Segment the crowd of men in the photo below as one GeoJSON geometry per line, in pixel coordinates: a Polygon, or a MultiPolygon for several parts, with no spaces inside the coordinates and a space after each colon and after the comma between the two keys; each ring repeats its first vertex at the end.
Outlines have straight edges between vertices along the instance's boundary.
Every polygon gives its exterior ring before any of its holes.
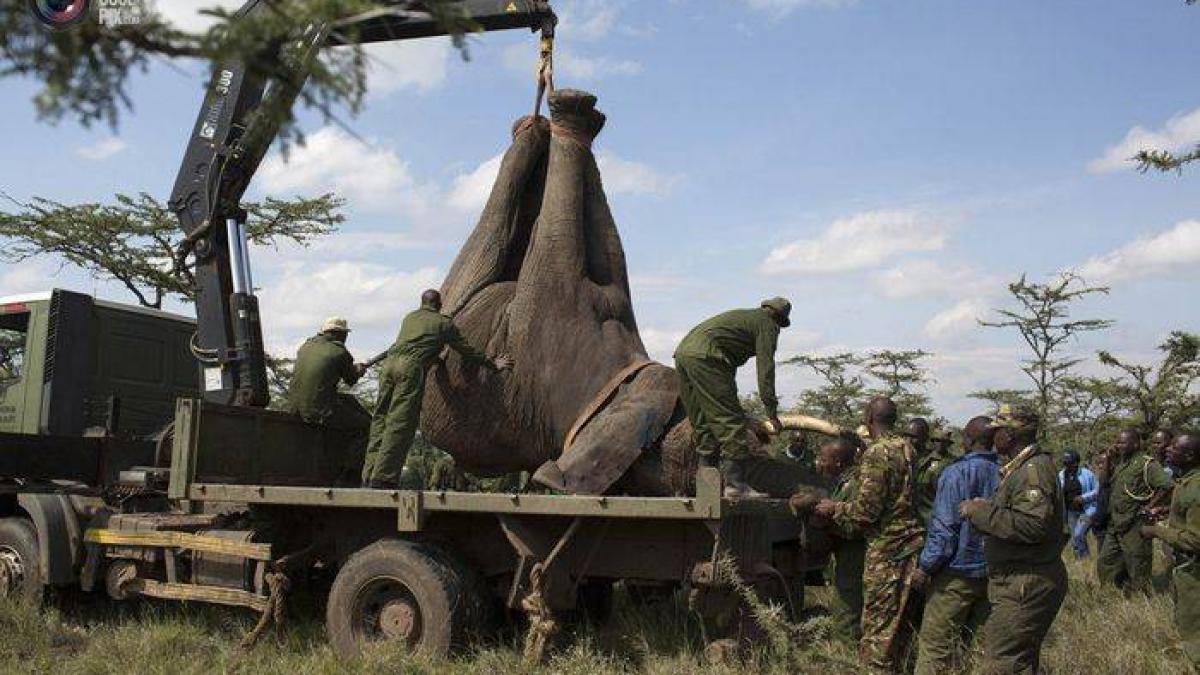
{"type": "MultiPolygon", "coordinates": [[[[1156,430],[1146,452],[1138,430],[1122,430],[1111,450],[1096,454],[1094,472],[1072,451],[1062,455],[1062,468],[1038,442],[1040,419],[1028,407],[1003,405],[994,417],[976,416],[963,426],[961,456],[953,455],[948,435],[933,433],[926,419],[913,418],[900,430],[901,412],[890,398],[878,397],[866,404],[862,430],[830,439],[817,450],[814,465],[830,486],[828,498],[800,492],[789,501],[796,515],[833,534],[834,624],[841,635],[856,641],[863,667],[882,672],[940,673],[959,668],[976,634],[981,642],[984,673],[1038,673],[1042,643],[1066,596],[1067,575],[1061,552],[1070,539],[1075,557],[1088,557],[1088,532],[1098,533],[1098,579],[1132,592],[1151,592],[1152,539],[1162,539],[1173,559],[1176,621],[1189,660],[1200,665],[1200,435],[1156,430]]],[[[338,391],[339,384],[354,385],[368,367],[355,362],[344,345],[350,330],[344,319],[330,318],[299,350],[289,399],[296,412],[307,421],[346,436],[348,447],[366,448],[350,455],[349,473],[362,463],[354,481],[368,488],[397,488],[419,421],[426,372],[447,346],[477,365],[499,372],[513,365],[506,355],[493,359],[471,346],[441,309],[440,295],[433,290],[423,293],[420,308],[406,316],[383,364],[376,410],[369,414],[354,397],[338,391]]],[[[732,310],[707,319],[686,335],[675,353],[681,400],[693,428],[693,441],[702,463],[721,467],[727,499],[765,499],[747,469],[752,441],[735,383],[736,369],[755,357],[760,398],[775,429],[782,430],[775,391],[775,355],[780,329],[790,326],[790,302],[772,297],[754,308],[732,310]]]]}

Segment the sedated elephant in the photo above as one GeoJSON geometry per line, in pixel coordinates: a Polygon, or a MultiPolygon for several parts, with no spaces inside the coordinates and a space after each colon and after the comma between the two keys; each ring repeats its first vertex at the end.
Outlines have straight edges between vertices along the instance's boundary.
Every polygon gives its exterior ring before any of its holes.
{"type": "Polygon", "coordinates": [[[504,156],[499,175],[477,225],[456,258],[441,289],[445,309],[472,344],[483,346],[489,354],[510,353],[516,362],[510,373],[498,374],[467,366],[453,353],[429,375],[420,430],[435,445],[449,452],[464,470],[485,474],[529,470],[538,482],[561,491],[586,494],[622,491],[643,494],[667,494],[687,491],[695,464],[689,425],[678,402],[678,381],[673,368],[649,361],[633,312],[624,253],[590,144],[606,123],[593,95],[577,90],[558,90],[549,97],[551,119],[523,117],[513,125],[513,143],[504,156]]]}

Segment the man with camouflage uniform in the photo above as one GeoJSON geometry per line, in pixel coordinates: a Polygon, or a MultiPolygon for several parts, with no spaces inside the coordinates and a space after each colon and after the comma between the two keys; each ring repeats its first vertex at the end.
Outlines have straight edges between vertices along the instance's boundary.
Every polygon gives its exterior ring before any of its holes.
{"type": "Polygon", "coordinates": [[[370,439],[362,471],[363,487],[393,489],[399,486],[401,475],[419,423],[427,371],[440,356],[444,348],[449,347],[458,352],[466,363],[485,368],[494,372],[508,369],[512,364],[510,357],[502,356],[492,360],[469,344],[450,318],[440,313],[442,302],[439,291],[427,290],[421,295],[421,307],[406,316],[382,369],[379,395],[371,423],[370,439]]]}
{"type": "Polygon", "coordinates": [[[906,435],[912,444],[916,457],[916,508],[922,524],[927,525],[931,517],[938,478],[942,469],[949,463],[950,459],[941,438],[931,441],[931,429],[926,418],[917,417],[910,420],[907,426],[906,435]]]}
{"type": "Polygon", "coordinates": [[[816,514],[830,519],[839,530],[849,533],[862,533],[866,542],[864,559],[862,633],[859,649],[859,660],[870,669],[886,672],[900,671],[908,655],[913,633],[915,603],[911,591],[910,578],[923,542],[923,528],[918,521],[914,505],[915,461],[912,445],[895,431],[898,413],[895,403],[887,397],[876,397],[867,404],[865,416],[871,442],[860,459],[858,493],[849,501],[822,500],[816,507],[816,514]]]}
{"type": "MultiPolygon", "coordinates": [[[[814,524],[828,529],[833,537],[833,583],[835,594],[830,609],[833,618],[835,634],[844,640],[856,642],[861,638],[861,621],[863,602],[863,579],[865,544],[862,534],[856,528],[844,529],[823,518],[816,518],[814,524]]],[[[857,447],[845,437],[839,437],[822,444],[818,452],[816,463],[817,472],[832,486],[831,499],[836,502],[850,502],[856,498],[858,490],[858,466],[855,461],[857,447]]],[[[791,501],[793,510],[803,517],[817,503],[807,501],[803,495],[795,495],[791,501]]]]}
{"type": "Polygon", "coordinates": [[[1000,480],[997,455],[992,450],[991,418],[980,416],[969,421],[963,432],[966,448],[963,456],[947,465],[939,477],[933,512],[927,528],[926,540],[914,576],[915,585],[926,590],[926,600],[921,622],[916,670],[917,675],[934,675],[960,669],[963,643],[971,640],[984,623],[990,609],[987,594],[987,574],[982,534],[960,515],[959,506],[963,501],[977,497],[988,498],[993,495],[1000,480]]]}
{"type": "Polygon", "coordinates": [[[1038,417],[1030,408],[1003,405],[991,426],[995,432],[993,444],[1003,462],[1000,483],[992,499],[975,498],[962,502],[959,513],[985,535],[985,555],[988,573],[988,597],[991,603],[991,614],[983,630],[984,673],[1039,673],[1041,645],[1062,604],[1067,588],[1067,574],[1061,555],[1065,542],[1063,500],[1053,456],[1037,446],[1038,417]]]}
{"type": "Polygon", "coordinates": [[[1114,585],[1122,589],[1144,592],[1151,592],[1152,545],[1139,534],[1138,527],[1142,524],[1141,513],[1145,504],[1153,498],[1156,492],[1170,490],[1174,483],[1154,457],[1142,451],[1140,435],[1135,430],[1125,430],[1118,435],[1116,445],[1117,455],[1108,479],[1108,526],[1100,546],[1097,562],[1097,574],[1101,583],[1114,585]]]}
{"type": "Polygon", "coordinates": [[[362,461],[371,419],[370,414],[352,394],[339,391],[339,384],[354,386],[366,370],[364,365],[355,363],[345,344],[350,330],[345,319],[332,316],[323,323],[318,334],[305,342],[298,351],[294,366],[288,397],[288,407],[306,422],[328,429],[327,450],[339,454],[340,474],[336,479],[338,483],[353,482],[353,477],[362,461]]]}
{"type": "Polygon", "coordinates": [[[1177,563],[1172,574],[1174,594],[1175,622],[1181,637],[1184,651],[1195,670],[1200,671],[1200,434],[1182,434],[1175,438],[1167,453],[1168,460],[1180,473],[1181,477],[1172,497],[1169,519],[1166,525],[1141,526],[1141,535],[1147,538],[1157,538],[1170,545],[1175,554],[1177,563]]]}
{"type": "Polygon", "coordinates": [[[750,455],[747,440],[746,415],[739,401],[735,378],[737,369],[752,357],[756,360],[759,394],[768,416],[776,429],[783,428],[778,419],[778,401],[775,389],[775,355],[780,329],[790,326],[791,303],[784,298],[778,297],[762,301],[760,308],[730,310],[707,320],[690,330],[673,354],[680,385],[680,398],[692,426],[696,450],[704,464],[713,466],[724,460],[722,471],[725,481],[725,498],[761,498],[767,495],[749,486],[750,455]]]}

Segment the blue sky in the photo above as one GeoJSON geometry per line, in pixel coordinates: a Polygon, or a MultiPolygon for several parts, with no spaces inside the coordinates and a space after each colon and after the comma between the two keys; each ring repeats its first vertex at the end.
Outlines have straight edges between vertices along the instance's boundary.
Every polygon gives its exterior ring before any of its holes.
{"type": "MultiPolygon", "coordinates": [[[[1200,141],[1195,39],[1200,11],[1175,0],[1108,2],[979,2],[858,0],[621,1],[561,0],[557,84],[595,91],[610,120],[596,147],[630,266],[638,320],[652,355],[665,360],[687,328],[713,313],[782,293],[794,301],[793,327],[784,333],[780,357],[845,349],[926,348],[938,382],[929,389],[942,414],[960,421],[979,406],[964,395],[978,388],[1022,386],[1017,337],[979,328],[974,321],[1003,300],[1004,284],[1024,272],[1037,279],[1070,268],[1113,288],[1110,296],[1082,305],[1080,313],[1117,319],[1116,328],[1071,345],[1084,356],[1102,347],[1141,359],[1173,328],[1197,331],[1196,298],[1200,284],[1200,166],[1179,175],[1139,175],[1125,159],[1145,145],[1180,149],[1200,141]]],[[[350,200],[344,234],[305,250],[256,250],[254,256],[271,348],[288,352],[328,314],[343,314],[359,327],[350,345],[365,356],[385,346],[422,287],[437,286],[478,213],[513,119],[527,111],[533,98],[534,36],[515,31],[474,38],[466,63],[441,39],[372,48],[372,90],[366,110],[350,123],[365,144],[312,116],[302,117],[310,142],[286,163],[272,156],[257,177],[252,195],[313,195],[333,188],[350,200]]],[[[20,200],[37,195],[68,202],[106,199],[119,190],[167,197],[205,84],[199,64],[157,65],[131,83],[133,107],[116,132],[37,122],[31,82],[0,80],[1,134],[7,158],[0,167],[0,188],[20,200]]],[[[120,290],[48,263],[0,267],[0,294],[62,285],[122,299],[120,290]]],[[[194,12],[211,1],[159,0],[160,11],[187,28],[203,25],[194,12]]],[[[779,376],[785,403],[813,381],[787,368],[779,376]]]]}

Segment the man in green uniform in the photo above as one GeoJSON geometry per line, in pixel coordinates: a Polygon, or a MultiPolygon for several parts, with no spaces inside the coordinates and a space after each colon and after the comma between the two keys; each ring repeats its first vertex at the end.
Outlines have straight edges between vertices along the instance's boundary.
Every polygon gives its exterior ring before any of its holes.
{"type": "Polygon", "coordinates": [[[1168,460],[1182,475],[1173,495],[1167,525],[1141,526],[1142,537],[1151,538],[1155,537],[1170,545],[1175,554],[1177,563],[1172,573],[1174,593],[1175,622],[1181,637],[1184,651],[1195,670],[1200,671],[1200,434],[1182,434],[1175,438],[1167,453],[1168,460]]]}
{"type": "Polygon", "coordinates": [[[747,482],[749,451],[747,440],[746,415],[739,401],[735,379],[737,369],[752,357],[756,359],[759,395],[776,430],[782,428],[777,416],[778,404],[775,389],[775,355],[780,329],[790,326],[791,303],[783,298],[772,298],[762,302],[760,308],[731,310],[706,320],[688,333],[675,351],[675,365],[680,381],[680,397],[693,428],[695,446],[704,464],[714,466],[724,458],[725,494],[727,498],[760,498],[766,495],[751,488],[747,482]]]}
{"type": "Polygon", "coordinates": [[[895,403],[887,397],[876,397],[868,403],[865,415],[870,441],[860,460],[858,491],[850,501],[821,500],[814,509],[818,515],[831,519],[837,529],[848,534],[859,533],[865,538],[863,584],[862,637],[859,644],[859,659],[866,667],[885,672],[899,671],[908,657],[914,631],[916,605],[911,586],[911,577],[917,555],[922,548],[924,529],[918,521],[914,504],[915,460],[912,446],[895,431],[898,413],[895,403]]]}
{"type": "Polygon", "coordinates": [[[988,577],[987,594],[993,608],[983,631],[983,673],[1039,673],[1041,645],[1062,604],[1067,588],[1067,574],[1061,555],[1066,539],[1063,501],[1054,460],[1050,453],[1035,446],[1039,419],[1032,409],[1002,405],[993,423],[995,449],[1003,462],[1000,483],[991,499],[975,498],[961,502],[959,513],[983,534],[988,577]]]}
{"type": "Polygon", "coordinates": [[[389,489],[397,487],[419,423],[427,370],[440,356],[444,348],[449,347],[458,352],[466,363],[496,371],[507,370],[513,363],[507,355],[491,359],[468,343],[450,318],[441,314],[441,296],[437,290],[426,290],[421,297],[421,307],[407,315],[403,321],[398,337],[390,349],[381,374],[379,395],[371,423],[370,439],[362,472],[364,487],[389,489]]]}
{"type": "Polygon", "coordinates": [[[909,421],[905,435],[909,438],[916,455],[916,504],[918,515],[922,523],[927,525],[931,517],[938,478],[942,469],[949,463],[950,459],[940,438],[935,442],[931,442],[931,430],[926,418],[917,417],[909,421]]]}
{"type": "Polygon", "coordinates": [[[1140,515],[1143,508],[1158,492],[1172,489],[1173,481],[1156,459],[1143,451],[1139,434],[1133,430],[1125,430],[1118,435],[1116,445],[1117,454],[1108,482],[1108,525],[1101,543],[1097,561],[1097,575],[1102,584],[1112,584],[1124,589],[1145,592],[1151,592],[1152,544],[1140,536],[1138,528],[1142,523],[1140,515]]]}
{"type": "MultiPolygon", "coordinates": [[[[835,594],[830,608],[834,621],[834,629],[837,636],[848,641],[857,642],[861,637],[861,621],[863,605],[863,578],[865,549],[866,545],[861,533],[854,529],[847,530],[833,526],[832,533],[835,537],[832,553],[834,562],[833,583],[835,594]]],[[[834,486],[830,499],[839,502],[851,502],[857,497],[859,480],[858,466],[855,462],[856,447],[844,438],[837,438],[821,445],[816,462],[817,471],[834,486]]]]}
{"type": "Polygon", "coordinates": [[[370,425],[370,415],[358,400],[351,394],[339,391],[339,384],[355,385],[367,368],[361,364],[356,364],[345,345],[350,330],[345,319],[334,317],[323,322],[319,333],[306,341],[298,350],[288,396],[289,407],[306,422],[324,427],[331,432],[326,449],[337,452],[339,469],[338,483],[350,482],[362,461],[370,425]]]}

